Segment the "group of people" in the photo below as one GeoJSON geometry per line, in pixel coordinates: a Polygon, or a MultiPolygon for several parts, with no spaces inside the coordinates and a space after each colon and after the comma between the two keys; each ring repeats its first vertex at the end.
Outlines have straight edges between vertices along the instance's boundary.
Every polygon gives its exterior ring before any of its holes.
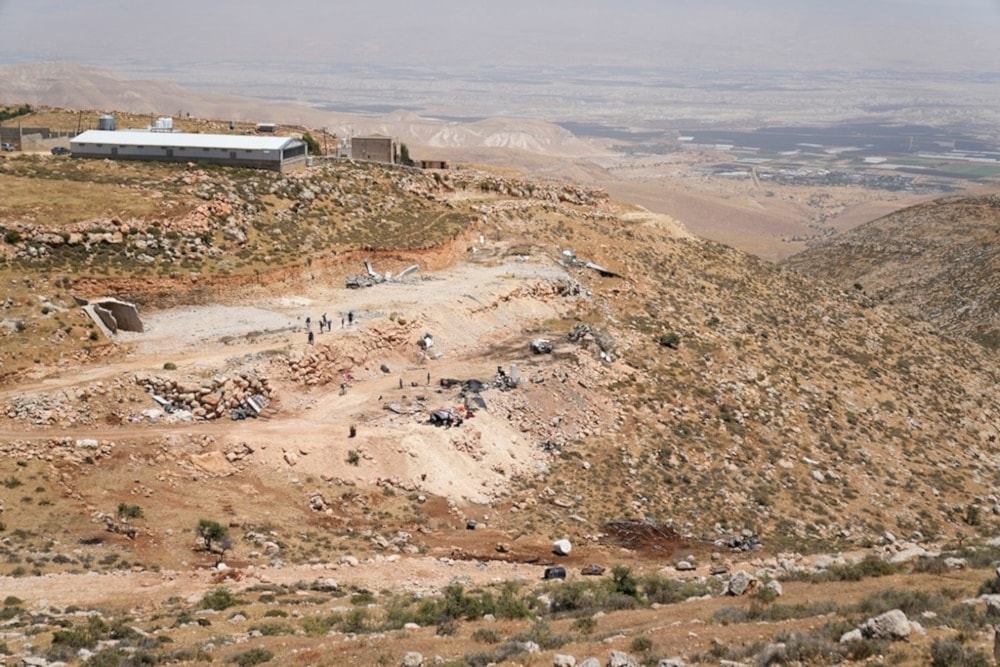
{"type": "MultiPolygon", "coordinates": [[[[319,333],[323,333],[324,329],[328,332],[332,332],[332,320],[328,318],[326,313],[323,313],[321,317],[318,321],[319,329],[319,333]]],[[[305,320],[305,328],[307,332],[308,341],[309,345],[314,343],[314,334],[312,330],[312,318],[307,316],[305,320]]],[[[349,311],[346,315],[342,317],[342,328],[346,325],[353,325],[354,319],[353,311],[349,311]]]]}

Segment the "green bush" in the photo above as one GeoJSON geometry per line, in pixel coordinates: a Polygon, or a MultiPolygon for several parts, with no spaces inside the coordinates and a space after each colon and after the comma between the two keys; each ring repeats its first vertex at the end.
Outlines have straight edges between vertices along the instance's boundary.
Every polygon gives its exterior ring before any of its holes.
{"type": "Polygon", "coordinates": [[[693,597],[698,597],[706,595],[714,595],[719,592],[720,586],[715,579],[703,581],[683,580],[676,580],[656,574],[650,574],[641,579],[642,589],[648,602],[660,604],[675,604],[693,597]]]}
{"type": "Polygon", "coordinates": [[[572,629],[583,634],[591,634],[596,630],[597,622],[592,616],[587,615],[578,617],[570,626],[572,629]]]}
{"type": "Polygon", "coordinates": [[[207,593],[202,600],[202,608],[220,611],[227,609],[239,603],[238,599],[226,588],[217,588],[207,593]]]}
{"type": "Polygon", "coordinates": [[[638,598],[639,594],[638,583],[631,571],[627,566],[617,565],[612,568],[612,581],[614,582],[615,592],[634,598],[638,598]]]}
{"type": "Polygon", "coordinates": [[[660,337],[658,341],[661,346],[671,349],[678,349],[681,341],[681,336],[675,332],[671,332],[660,337]]]}
{"type": "Polygon", "coordinates": [[[287,624],[281,623],[265,623],[253,628],[265,636],[277,636],[281,635],[294,634],[293,628],[287,624]]]}
{"type": "Polygon", "coordinates": [[[953,640],[937,639],[932,642],[930,651],[931,657],[930,667],[988,667],[993,664],[986,654],[976,648],[968,648],[953,640]]]}
{"type": "Polygon", "coordinates": [[[644,636],[636,636],[630,644],[630,650],[637,653],[647,653],[651,651],[653,647],[652,640],[648,637],[644,636]]]}
{"type": "Polygon", "coordinates": [[[235,656],[228,661],[234,663],[242,667],[248,667],[267,662],[273,659],[273,653],[266,649],[262,648],[255,648],[235,656]]]}
{"type": "Polygon", "coordinates": [[[503,637],[498,631],[492,628],[479,628],[473,632],[471,638],[475,641],[487,644],[497,644],[502,641],[503,637]]]}

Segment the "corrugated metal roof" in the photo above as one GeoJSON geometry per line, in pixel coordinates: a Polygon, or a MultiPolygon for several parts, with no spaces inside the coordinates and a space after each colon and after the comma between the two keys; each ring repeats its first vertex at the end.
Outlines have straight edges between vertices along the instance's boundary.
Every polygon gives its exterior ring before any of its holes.
{"type": "Polygon", "coordinates": [[[113,131],[99,130],[87,130],[72,139],[70,144],[102,144],[132,146],[206,148],[229,150],[280,150],[302,142],[291,137],[270,137],[239,135],[156,132],[128,130],[113,131]]]}

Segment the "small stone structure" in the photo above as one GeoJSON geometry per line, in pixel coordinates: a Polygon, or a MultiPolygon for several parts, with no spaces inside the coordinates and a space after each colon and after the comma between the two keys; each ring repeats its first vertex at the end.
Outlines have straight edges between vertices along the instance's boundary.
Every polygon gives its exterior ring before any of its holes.
{"type": "Polygon", "coordinates": [[[119,330],[137,332],[143,332],[144,328],[138,313],[137,307],[133,304],[109,297],[103,297],[91,302],[76,298],[81,304],[85,313],[108,335],[116,334],[119,330]]]}

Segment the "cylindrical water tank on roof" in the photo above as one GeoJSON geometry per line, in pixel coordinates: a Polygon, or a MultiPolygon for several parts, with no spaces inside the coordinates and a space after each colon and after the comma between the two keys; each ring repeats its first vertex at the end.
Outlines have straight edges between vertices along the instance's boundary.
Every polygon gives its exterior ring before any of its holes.
{"type": "Polygon", "coordinates": [[[98,125],[98,129],[106,131],[112,131],[116,130],[116,120],[114,116],[110,115],[103,115],[99,118],[98,125]]]}

